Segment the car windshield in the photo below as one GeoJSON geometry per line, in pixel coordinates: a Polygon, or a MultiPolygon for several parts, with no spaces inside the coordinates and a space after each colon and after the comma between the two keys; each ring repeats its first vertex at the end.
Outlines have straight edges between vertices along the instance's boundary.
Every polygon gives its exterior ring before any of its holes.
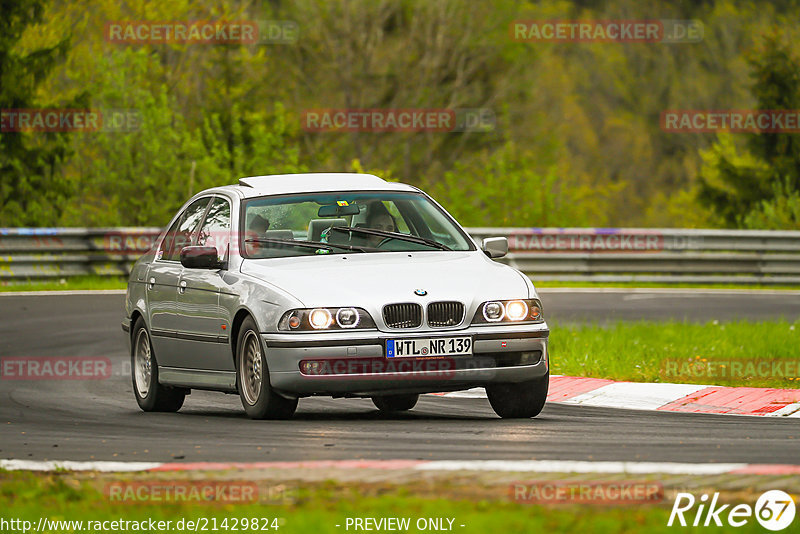
{"type": "Polygon", "coordinates": [[[319,193],[264,197],[247,200],[242,211],[242,249],[248,258],[268,258],[317,254],[374,253],[393,251],[460,251],[475,250],[471,241],[441,209],[422,194],[397,192],[344,192],[340,193],[319,193]]]}

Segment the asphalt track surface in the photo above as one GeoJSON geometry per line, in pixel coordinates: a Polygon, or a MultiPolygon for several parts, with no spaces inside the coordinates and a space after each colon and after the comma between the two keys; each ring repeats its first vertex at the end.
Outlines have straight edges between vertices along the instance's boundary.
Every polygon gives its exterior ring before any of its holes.
{"type": "MultiPolygon", "coordinates": [[[[109,379],[85,381],[32,381],[0,380],[0,458],[43,460],[187,461],[274,461],[342,459],[499,460],[618,460],[664,462],[731,462],[800,464],[800,421],[783,419],[640,411],[548,404],[540,416],[530,420],[502,420],[496,417],[486,399],[423,397],[412,412],[396,416],[380,415],[369,400],[316,398],[301,399],[296,417],[289,421],[251,421],[245,417],[237,396],[194,391],[178,414],[145,414],[137,408],[132,394],[127,355],[120,323],[124,296],[118,295],[0,296],[0,356],[104,356],[111,359],[114,372],[109,379]]],[[[752,295],[685,292],[665,294],[654,292],[577,293],[544,292],[543,298],[549,319],[571,321],[648,319],[725,320],[736,318],[759,320],[800,317],[800,297],[797,293],[752,295]]]]}

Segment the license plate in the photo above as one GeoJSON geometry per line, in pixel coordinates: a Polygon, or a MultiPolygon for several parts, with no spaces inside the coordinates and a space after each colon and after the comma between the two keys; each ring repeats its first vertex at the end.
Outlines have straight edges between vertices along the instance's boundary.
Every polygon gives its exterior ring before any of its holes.
{"type": "Polygon", "coordinates": [[[386,340],[386,354],[388,358],[399,357],[428,357],[462,355],[472,355],[472,341],[471,337],[439,337],[435,338],[393,339],[386,340]]]}

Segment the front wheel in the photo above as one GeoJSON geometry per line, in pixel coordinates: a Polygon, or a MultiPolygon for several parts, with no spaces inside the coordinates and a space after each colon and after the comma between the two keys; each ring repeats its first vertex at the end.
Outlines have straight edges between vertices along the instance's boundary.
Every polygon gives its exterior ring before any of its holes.
{"type": "Polygon", "coordinates": [[[254,320],[248,316],[241,325],[237,346],[237,381],[241,402],[248,416],[253,419],[286,419],[291,418],[295,411],[298,403],[297,399],[287,399],[275,393],[271,388],[265,351],[254,320]]]}
{"type": "Polygon", "coordinates": [[[419,394],[407,394],[405,395],[398,395],[378,396],[372,397],[373,404],[382,412],[395,412],[411,410],[416,404],[419,398],[419,394]]]}
{"type": "Polygon", "coordinates": [[[133,390],[139,407],[146,412],[177,412],[183,405],[186,393],[185,389],[167,387],[159,384],[158,379],[158,366],[147,329],[142,318],[140,316],[134,324],[131,348],[131,363],[133,390]]]}
{"type": "Polygon", "coordinates": [[[486,386],[487,396],[494,411],[502,418],[529,418],[537,416],[543,409],[547,396],[549,384],[549,372],[542,377],[521,383],[497,384],[486,386]]]}

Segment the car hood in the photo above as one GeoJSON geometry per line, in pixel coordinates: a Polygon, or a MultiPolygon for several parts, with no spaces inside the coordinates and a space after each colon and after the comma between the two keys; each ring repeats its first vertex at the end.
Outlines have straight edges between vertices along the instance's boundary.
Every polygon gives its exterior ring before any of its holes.
{"type": "Polygon", "coordinates": [[[470,307],[486,300],[534,297],[529,290],[529,284],[521,273],[505,265],[492,261],[481,252],[432,252],[400,252],[333,255],[321,255],[271,259],[245,260],[240,268],[242,272],[278,287],[298,299],[303,306],[352,306],[371,307],[396,302],[431,302],[441,300],[458,300],[470,307]],[[415,295],[415,290],[424,290],[426,295],[415,295]]]}

